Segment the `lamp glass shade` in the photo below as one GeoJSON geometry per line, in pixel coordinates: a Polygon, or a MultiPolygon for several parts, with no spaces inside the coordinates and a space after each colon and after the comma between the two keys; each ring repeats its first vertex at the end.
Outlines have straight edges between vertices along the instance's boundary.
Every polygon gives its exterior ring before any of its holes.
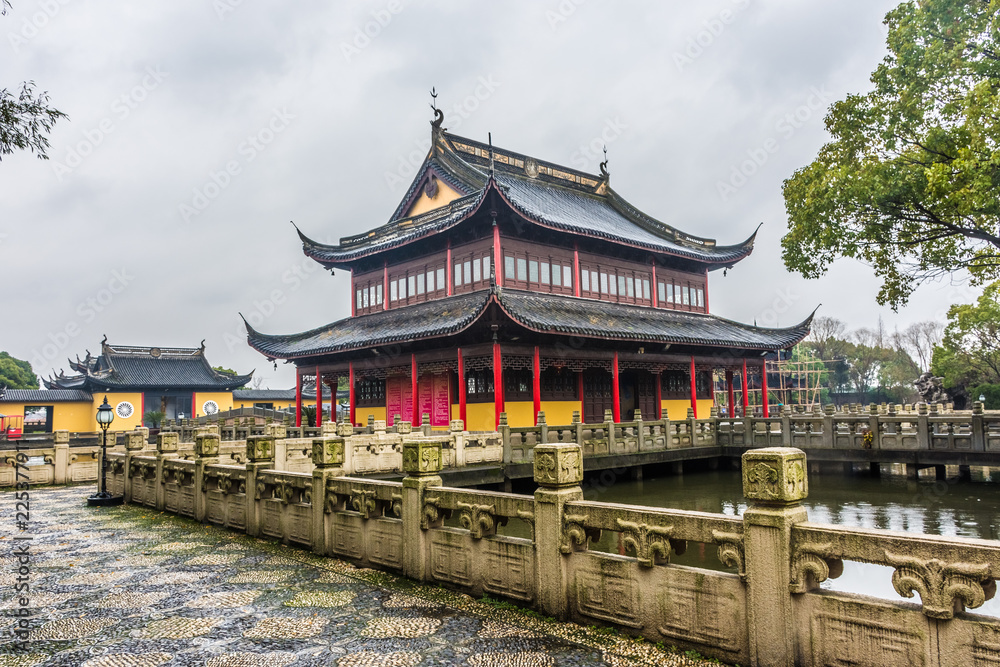
{"type": "Polygon", "coordinates": [[[103,403],[98,409],[96,418],[99,425],[104,426],[110,425],[114,419],[114,411],[107,401],[107,397],[105,395],[103,403]]]}

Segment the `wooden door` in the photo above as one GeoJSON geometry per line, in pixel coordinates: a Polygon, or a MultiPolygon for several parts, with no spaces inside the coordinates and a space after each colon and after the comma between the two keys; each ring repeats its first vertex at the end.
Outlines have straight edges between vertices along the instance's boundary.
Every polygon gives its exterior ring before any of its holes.
{"type": "Polygon", "coordinates": [[[586,369],[583,375],[584,382],[583,411],[582,420],[591,423],[598,423],[604,420],[605,410],[612,409],[613,404],[612,387],[612,377],[611,373],[602,369],[586,369]]]}

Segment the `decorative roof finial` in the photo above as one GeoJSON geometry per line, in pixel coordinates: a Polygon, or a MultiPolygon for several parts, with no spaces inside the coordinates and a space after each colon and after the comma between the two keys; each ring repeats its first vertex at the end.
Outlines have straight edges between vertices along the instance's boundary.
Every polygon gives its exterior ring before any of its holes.
{"type": "Polygon", "coordinates": [[[489,151],[490,152],[489,159],[489,174],[492,179],[494,172],[494,153],[492,143],[492,138],[491,133],[488,133],[488,137],[489,151]]]}
{"type": "Polygon", "coordinates": [[[443,129],[442,125],[444,118],[444,114],[436,105],[437,92],[434,86],[430,92],[432,99],[432,101],[430,105],[434,113],[435,117],[431,124],[434,129],[443,129]]]}
{"type": "Polygon", "coordinates": [[[606,145],[603,147],[604,159],[599,165],[602,178],[607,179],[609,176],[607,169],[608,160],[607,155],[607,149],[606,145]]]}

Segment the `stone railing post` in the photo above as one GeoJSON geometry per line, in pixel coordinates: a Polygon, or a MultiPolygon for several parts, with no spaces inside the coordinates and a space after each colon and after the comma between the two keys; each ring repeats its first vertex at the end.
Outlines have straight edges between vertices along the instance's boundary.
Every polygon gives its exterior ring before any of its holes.
{"type": "Polygon", "coordinates": [[[971,425],[972,440],[971,445],[973,451],[985,451],[984,413],[984,404],[979,401],[975,401],[972,406],[971,425]]]}
{"type": "Polygon", "coordinates": [[[402,445],[402,467],[407,476],[402,480],[403,560],[403,568],[406,576],[417,581],[424,581],[428,579],[429,552],[426,531],[439,520],[437,509],[431,504],[425,509],[429,489],[442,486],[442,480],[439,474],[442,468],[443,441],[404,441],[402,445]]]}
{"type": "Polygon", "coordinates": [[[930,426],[928,410],[928,404],[920,401],[917,405],[917,445],[919,450],[930,450],[930,426]]]}
{"type": "Polygon", "coordinates": [[[423,413],[422,418],[421,426],[423,435],[427,437],[431,436],[432,432],[432,428],[430,420],[430,415],[427,413],[423,413]]]}
{"type": "Polygon", "coordinates": [[[869,428],[872,434],[872,449],[881,449],[881,431],[879,419],[879,407],[875,404],[870,404],[869,409],[869,428]]]}
{"type": "Polygon", "coordinates": [[[132,457],[139,454],[147,447],[148,429],[137,429],[127,434],[126,444],[125,467],[123,494],[125,503],[131,502],[132,496],[132,478],[130,474],[132,457]]]}
{"type": "Polygon", "coordinates": [[[214,430],[195,434],[194,451],[195,456],[194,467],[194,520],[204,522],[207,515],[207,491],[205,487],[205,466],[219,463],[220,437],[214,430]]]}
{"type": "Polygon", "coordinates": [[[568,502],[583,500],[581,484],[583,477],[583,462],[581,446],[575,444],[553,443],[540,445],[535,448],[534,465],[534,481],[539,485],[534,495],[534,534],[536,559],[535,566],[537,601],[543,613],[561,619],[567,616],[568,608],[566,555],[562,553],[564,505],[568,502]]]}
{"type": "Polygon", "coordinates": [[[604,425],[607,433],[608,449],[608,454],[613,454],[615,449],[616,435],[616,425],[613,416],[613,410],[606,408],[604,416],[604,425]]]}
{"type": "Polygon", "coordinates": [[[698,425],[698,421],[695,417],[693,408],[689,407],[688,406],[686,415],[687,427],[689,432],[690,446],[694,447],[697,445],[698,425]]]}
{"type": "Polygon", "coordinates": [[[791,406],[786,404],[781,407],[780,415],[781,421],[781,438],[782,446],[787,447],[791,446],[792,439],[791,436],[791,406]]]}
{"type": "Polygon", "coordinates": [[[164,469],[164,460],[178,458],[179,432],[172,431],[165,433],[162,432],[157,435],[157,449],[155,475],[155,500],[156,508],[160,511],[165,510],[165,489],[163,468],[164,469]]]}
{"type": "Polygon", "coordinates": [[[823,407],[823,424],[822,447],[831,449],[835,447],[834,424],[835,405],[828,404],[823,407]]]}
{"type": "Polygon", "coordinates": [[[69,430],[58,430],[53,433],[54,439],[54,455],[53,459],[54,471],[53,483],[59,485],[64,484],[72,478],[69,472],[69,430]]]}
{"type": "Polygon", "coordinates": [[[501,438],[503,453],[503,463],[509,463],[512,461],[512,452],[510,438],[510,429],[506,412],[501,412],[498,425],[498,429],[501,438]]]}
{"type": "Polygon", "coordinates": [[[252,536],[260,535],[261,513],[261,504],[257,499],[257,490],[258,478],[260,471],[274,469],[274,437],[266,435],[248,435],[246,441],[246,510],[246,517],[247,533],[252,536]]]}
{"type": "MultiPolygon", "coordinates": [[[[284,424],[267,423],[264,427],[264,434],[274,438],[274,470],[283,471],[287,471],[287,445],[286,441],[287,433],[284,424]]],[[[334,424],[331,422],[324,422],[321,428],[321,433],[325,427],[327,423],[334,424]]]]}
{"type": "Polygon", "coordinates": [[[639,408],[634,409],[634,420],[636,423],[636,433],[637,451],[640,452],[644,450],[645,439],[643,417],[639,408]]]}
{"type": "Polygon", "coordinates": [[[574,427],[574,442],[582,447],[583,432],[583,426],[581,422],[581,414],[579,410],[574,410],[572,414],[572,424],[574,427]]]}
{"type": "Polygon", "coordinates": [[[455,453],[455,467],[463,467],[466,463],[466,435],[464,427],[464,420],[458,419],[449,421],[449,437],[455,453]]]}
{"type": "Polygon", "coordinates": [[[762,448],[743,453],[742,472],[744,496],[752,502],[744,514],[744,535],[745,567],[748,586],[748,611],[747,618],[751,665],[755,667],[794,667],[796,653],[792,599],[790,595],[792,550],[791,531],[794,524],[807,520],[807,512],[799,503],[807,496],[807,473],[805,452],[794,448],[762,448]]]}
{"type": "Polygon", "coordinates": [[[548,442],[549,429],[547,424],[544,411],[539,411],[537,414],[537,426],[539,430],[538,435],[538,442],[535,444],[547,444],[548,442]]]}
{"type": "Polygon", "coordinates": [[[345,441],[342,437],[326,436],[312,440],[312,459],[314,463],[311,499],[312,507],[312,549],[314,553],[321,554],[329,553],[326,516],[327,512],[326,493],[327,480],[344,475],[345,441]]]}

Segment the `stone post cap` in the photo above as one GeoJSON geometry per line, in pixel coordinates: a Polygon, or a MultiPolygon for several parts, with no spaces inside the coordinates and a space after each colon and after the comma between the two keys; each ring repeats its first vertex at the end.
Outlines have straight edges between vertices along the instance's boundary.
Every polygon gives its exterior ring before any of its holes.
{"type": "Polygon", "coordinates": [[[640,422],[638,421],[643,421],[643,417],[641,411],[641,409],[637,408],[634,411],[633,417],[633,421],[640,422]]]}
{"type": "Polygon", "coordinates": [[[411,422],[404,420],[398,420],[395,422],[397,434],[410,434],[412,431],[412,426],[411,422]]]}
{"type": "Polygon", "coordinates": [[[463,432],[465,429],[465,425],[463,420],[459,419],[455,419],[449,421],[449,430],[452,432],[463,432]]]}
{"type": "Polygon", "coordinates": [[[345,458],[345,442],[343,438],[339,437],[323,437],[312,440],[312,460],[316,468],[329,468],[343,465],[345,458]]]}
{"type": "Polygon", "coordinates": [[[220,447],[220,436],[215,433],[199,433],[195,435],[194,450],[196,457],[200,458],[209,457],[214,457],[219,455],[220,447]]]}
{"type": "Polygon", "coordinates": [[[115,447],[117,443],[117,432],[109,431],[107,434],[107,447],[115,447]]]}
{"type": "Polygon", "coordinates": [[[582,450],[578,444],[566,443],[552,443],[550,444],[539,444],[534,447],[534,481],[542,487],[549,488],[560,488],[576,486],[582,482],[583,472],[582,450]]]}
{"type": "Polygon", "coordinates": [[[157,443],[156,447],[158,453],[170,453],[178,451],[179,437],[179,433],[175,432],[161,432],[157,436],[157,443]]]}
{"type": "Polygon", "coordinates": [[[581,415],[579,410],[574,410],[572,414],[572,423],[575,424],[581,423],[581,415]]]}
{"type": "Polygon", "coordinates": [[[404,472],[413,477],[429,476],[437,474],[442,468],[442,449],[446,440],[418,440],[402,442],[402,465],[404,472]]]}
{"type": "Polygon", "coordinates": [[[833,416],[835,413],[835,404],[828,404],[823,406],[823,414],[827,416],[833,416]]]}
{"type": "Polygon", "coordinates": [[[379,433],[384,433],[386,430],[386,421],[377,419],[373,423],[373,428],[374,432],[379,433]]]}
{"type": "Polygon", "coordinates": [[[70,439],[69,430],[57,430],[53,432],[54,438],[54,444],[68,444],[70,439]]]}
{"type": "Polygon", "coordinates": [[[136,451],[145,449],[147,442],[146,438],[148,434],[144,434],[142,431],[138,430],[126,433],[126,449],[130,451],[136,451]]]}
{"type": "Polygon", "coordinates": [[[508,416],[506,412],[500,412],[498,427],[504,427],[508,426],[508,416]]]}
{"type": "Polygon", "coordinates": [[[274,446],[275,438],[269,435],[252,435],[247,438],[246,443],[246,457],[248,462],[258,462],[273,461],[275,454],[275,450],[274,446]]]}
{"type": "Polygon", "coordinates": [[[770,504],[785,504],[796,503],[808,496],[805,452],[797,448],[773,447],[750,450],[742,455],[742,475],[744,496],[748,499],[770,504]]]}
{"type": "Polygon", "coordinates": [[[423,413],[422,416],[421,421],[421,425],[424,426],[429,426],[431,422],[430,421],[430,417],[429,413],[423,413]]]}
{"type": "Polygon", "coordinates": [[[537,421],[536,425],[540,426],[547,424],[544,411],[539,410],[537,414],[537,421]]]}
{"type": "Polygon", "coordinates": [[[342,422],[338,423],[338,422],[327,421],[321,423],[320,432],[321,436],[330,436],[339,434],[340,426],[342,422]]]}
{"type": "Polygon", "coordinates": [[[269,423],[265,425],[264,434],[272,437],[276,439],[285,439],[287,435],[286,427],[282,424],[278,423],[269,423]]]}
{"type": "Polygon", "coordinates": [[[690,420],[695,418],[694,414],[694,410],[691,406],[687,408],[687,413],[686,418],[690,420]]]}
{"type": "Polygon", "coordinates": [[[984,403],[980,401],[974,401],[972,407],[972,413],[979,415],[983,414],[984,410],[984,403]]]}
{"type": "Polygon", "coordinates": [[[329,435],[325,432],[321,433],[324,437],[335,434],[336,436],[343,437],[352,436],[354,433],[354,428],[352,424],[348,422],[342,422],[337,424],[335,429],[329,435]]]}
{"type": "Polygon", "coordinates": [[[605,409],[604,416],[604,421],[607,422],[612,422],[613,420],[613,410],[611,409],[605,409]]]}

